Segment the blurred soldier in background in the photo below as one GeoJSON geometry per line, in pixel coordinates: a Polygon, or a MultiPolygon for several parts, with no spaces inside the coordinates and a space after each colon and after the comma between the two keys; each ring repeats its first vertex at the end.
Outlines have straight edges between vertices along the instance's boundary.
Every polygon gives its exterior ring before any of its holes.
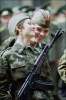
{"type": "Polygon", "coordinates": [[[64,50],[64,53],[60,59],[59,61],[59,65],[58,65],[58,72],[60,76],[60,82],[59,83],[61,84],[59,85],[59,97],[60,97],[60,100],[66,100],[66,50],[64,50]],[[60,82],[61,82],[61,83],[60,82]]]}
{"type": "Polygon", "coordinates": [[[16,6],[12,8],[13,14],[15,14],[20,13],[20,9],[19,11],[20,7],[21,6],[16,6]]]}
{"type": "Polygon", "coordinates": [[[22,12],[28,13],[27,14],[31,17],[32,16],[35,9],[34,7],[30,6],[23,6],[18,9],[22,12]]]}
{"type": "Polygon", "coordinates": [[[0,44],[6,39],[9,37],[8,29],[7,28],[8,22],[11,17],[13,13],[11,9],[7,8],[6,9],[2,9],[0,12],[0,44]]]}
{"type": "MultiPolygon", "coordinates": [[[[58,42],[57,40],[57,44],[56,42],[53,49],[51,52],[51,56],[53,55],[52,59],[53,60],[54,59],[58,60],[62,53],[64,49],[65,47],[66,49],[65,39],[66,41],[65,37],[66,39],[66,27],[65,29],[66,25],[66,16],[65,18],[66,6],[65,8],[66,4],[65,6],[60,7],[56,12],[54,15],[54,18],[52,22],[51,33],[52,31],[55,32],[58,28],[62,28],[64,31],[63,37],[60,38],[58,42]],[[55,53],[53,54],[52,55],[52,52],[55,53]],[[60,52],[59,50],[60,47],[60,52]],[[60,42],[61,40],[61,44],[60,42]]],[[[64,68],[65,67],[60,68],[62,67],[60,66],[64,66],[64,62],[63,61],[65,60],[62,60],[66,58],[64,58],[65,56],[64,57],[65,54],[64,52],[64,55],[61,57],[59,63],[60,61],[59,65],[58,70],[60,74],[60,75],[57,74],[56,81],[57,85],[57,89],[58,95],[60,98],[60,100],[66,100],[66,88],[65,84],[61,78],[59,76],[62,75],[60,76],[64,77],[63,74],[64,70],[63,72],[64,68]]],[[[58,67],[58,64],[57,65],[58,67]]]]}

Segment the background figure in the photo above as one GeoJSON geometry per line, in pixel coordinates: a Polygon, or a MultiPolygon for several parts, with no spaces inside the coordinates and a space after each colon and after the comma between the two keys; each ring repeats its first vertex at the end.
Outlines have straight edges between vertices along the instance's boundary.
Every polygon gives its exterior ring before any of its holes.
{"type": "Polygon", "coordinates": [[[3,44],[1,43],[9,37],[9,33],[7,27],[9,19],[11,18],[13,13],[11,9],[8,8],[0,10],[0,44],[3,44]]]}
{"type": "Polygon", "coordinates": [[[59,95],[61,100],[65,100],[66,98],[66,50],[65,50],[63,55],[62,56],[59,61],[58,70],[59,76],[60,74],[59,85],[59,95]]]}

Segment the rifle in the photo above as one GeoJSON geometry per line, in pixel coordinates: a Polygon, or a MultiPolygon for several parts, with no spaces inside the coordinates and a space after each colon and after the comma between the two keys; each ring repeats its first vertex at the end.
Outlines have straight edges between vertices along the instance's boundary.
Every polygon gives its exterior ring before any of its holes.
{"type": "Polygon", "coordinates": [[[61,36],[64,31],[62,29],[58,29],[57,31],[53,36],[53,38],[51,42],[46,45],[41,53],[38,57],[38,58],[34,64],[32,68],[32,70],[29,74],[25,80],[25,81],[22,85],[17,94],[17,98],[20,100],[23,100],[23,98],[27,91],[31,86],[32,80],[34,79],[37,72],[42,64],[43,63],[44,63],[45,58],[49,51],[49,50],[53,45],[57,39],[61,36]]]}

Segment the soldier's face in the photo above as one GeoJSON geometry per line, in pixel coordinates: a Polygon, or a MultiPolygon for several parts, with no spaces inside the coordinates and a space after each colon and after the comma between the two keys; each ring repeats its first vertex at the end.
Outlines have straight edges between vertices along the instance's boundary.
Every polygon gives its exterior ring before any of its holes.
{"type": "Polygon", "coordinates": [[[28,20],[25,20],[24,25],[23,23],[22,35],[24,35],[24,37],[30,41],[36,41],[35,34],[33,30],[33,27],[35,27],[31,24],[30,19],[26,19],[28,20]]]}
{"type": "Polygon", "coordinates": [[[36,40],[38,41],[36,42],[42,42],[42,40],[44,40],[48,34],[49,30],[49,28],[45,28],[36,24],[35,24],[33,28],[36,40]]]}
{"type": "Polygon", "coordinates": [[[12,17],[7,15],[5,16],[1,16],[1,23],[4,23],[2,24],[7,25],[9,20],[9,19],[12,17]]]}

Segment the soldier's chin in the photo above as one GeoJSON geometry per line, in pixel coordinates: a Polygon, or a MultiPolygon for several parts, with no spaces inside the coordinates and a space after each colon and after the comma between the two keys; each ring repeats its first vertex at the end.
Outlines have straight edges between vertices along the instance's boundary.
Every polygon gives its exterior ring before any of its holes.
{"type": "Polygon", "coordinates": [[[33,47],[37,44],[37,40],[34,38],[33,37],[30,41],[31,46],[33,46],[33,47]]]}
{"type": "Polygon", "coordinates": [[[35,43],[33,42],[35,42],[36,44],[37,40],[34,36],[32,39],[31,37],[31,42],[35,43]]]}
{"type": "Polygon", "coordinates": [[[38,38],[37,41],[37,43],[40,43],[44,40],[42,38],[38,38]]]}

